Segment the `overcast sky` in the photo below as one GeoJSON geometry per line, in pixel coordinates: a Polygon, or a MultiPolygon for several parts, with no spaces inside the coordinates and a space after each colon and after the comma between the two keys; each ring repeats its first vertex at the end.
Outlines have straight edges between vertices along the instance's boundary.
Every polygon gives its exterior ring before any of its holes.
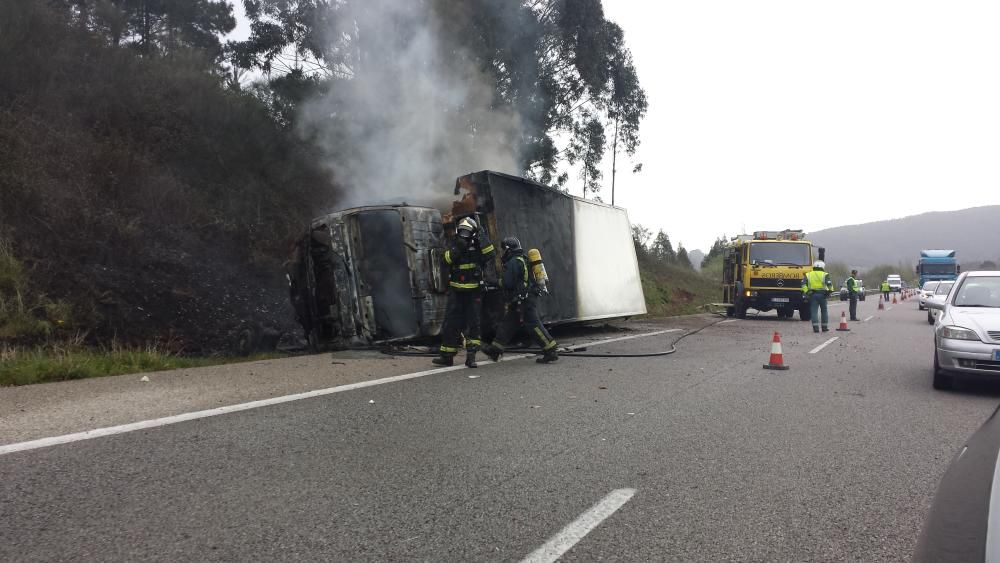
{"type": "MultiPolygon", "coordinates": [[[[649,100],[649,111],[641,130],[642,145],[634,160],[620,157],[615,203],[628,208],[632,222],[667,232],[675,244],[707,250],[716,236],[760,229],[802,228],[808,231],[922,213],[1000,203],[1000,2],[862,1],[833,2],[717,0],[663,1],[603,0],[607,17],[622,26],[649,100]],[[642,173],[631,174],[633,161],[643,163],[642,173]]],[[[602,198],[610,203],[611,160],[608,156],[602,198]]],[[[242,18],[234,36],[246,36],[246,23],[242,18]]],[[[580,181],[569,183],[570,192],[580,195],[580,181]]]]}
{"type": "MultiPolygon", "coordinates": [[[[643,172],[634,176],[629,165],[619,167],[615,203],[628,208],[632,222],[668,232],[675,244],[706,250],[717,235],[763,228],[802,228],[808,231],[916,214],[1000,203],[1000,32],[1000,2],[859,1],[833,2],[714,0],[667,1],[603,0],[607,16],[623,28],[649,99],[649,112],[642,126],[642,145],[635,161],[644,163],[643,172]]],[[[610,201],[610,162],[606,176],[605,201],[610,201]]]]}

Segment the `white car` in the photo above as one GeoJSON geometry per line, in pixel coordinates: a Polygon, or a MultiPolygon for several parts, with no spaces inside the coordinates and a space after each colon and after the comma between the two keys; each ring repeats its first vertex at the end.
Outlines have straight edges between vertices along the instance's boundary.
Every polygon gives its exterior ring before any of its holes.
{"type": "Polygon", "coordinates": [[[927,318],[928,324],[934,324],[938,312],[936,307],[932,307],[929,303],[933,301],[940,303],[945,301],[956,281],[940,281],[935,288],[934,293],[924,301],[924,306],[928,309],[927,318]]]}
{"type": "Polygon", "coordinates": [[[934,299],[928,301],[928,307],[938,311],[938,319],[935,326],[933,384],[936,389],[950,389],[955,375],[977,376],[994,379],[1000,376],[1000,271],[976,271],[962,273],[944,300],[934,299]]]}
{"type": "Polygon", "coordinates": [[[933,296],[936,289],[940,282],[940,280],[926,281],[919,291],[918,304],[919,310],[926,310],[926,300],[933,296]]]}

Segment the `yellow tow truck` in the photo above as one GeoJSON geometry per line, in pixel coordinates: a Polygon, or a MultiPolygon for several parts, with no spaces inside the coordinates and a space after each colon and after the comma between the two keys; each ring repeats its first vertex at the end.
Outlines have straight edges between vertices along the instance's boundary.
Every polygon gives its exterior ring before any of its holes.
{"type": "Polygon", "coordinates": [[[748,308],[763,312],[776,310],[780,318],[792,318],[797,309],[801,320],[810,320],[810,311],[801,291],[801,281],[805,273],[811,270],[814,259],[822,260],[826,249],[816,248],[806,239],[802,230],[786,230],[780,231],[757,231],[750,235],[742,235],[732,238],[723,255],[723,302],[727,315],[745,319],[748,308]]]}

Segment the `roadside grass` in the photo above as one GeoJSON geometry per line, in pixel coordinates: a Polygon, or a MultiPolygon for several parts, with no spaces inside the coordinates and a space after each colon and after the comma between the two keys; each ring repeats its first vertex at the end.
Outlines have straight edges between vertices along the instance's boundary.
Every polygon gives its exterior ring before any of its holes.
{"type": "Polygon", "coordinates": [[[666,317],[704,312],[707,304],[719,301],[721,290],[721,282],[694,270],[675,265],[668,265],[657,263],[640,264],[640,274],[647,307],[647,314],[651,317],[666,317]]]}
{"type": "Polygon", "coordinates": [[[153,346],[128,348],[114,345],[106,349],[91,349],[80,346],[50,346],[29,348],[0,347],[0,386],[14,386],[135,373],[226,364],[284,357],[280,354],[264,354],[248,357],[214,357],[200,358],[179,356],[153,346]]]}

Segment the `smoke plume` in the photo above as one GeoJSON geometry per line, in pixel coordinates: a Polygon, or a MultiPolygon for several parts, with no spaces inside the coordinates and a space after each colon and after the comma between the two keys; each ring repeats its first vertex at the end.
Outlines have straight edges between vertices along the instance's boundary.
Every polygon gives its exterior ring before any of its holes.
{"type": "Polygon", "coordinates": [[[403,201],[442,208],[450,201],[455,178],[471,171],[489,169],[518,174],[520,118],[508,109],[497,109],[495,87],[490,77],[478,69],[476,59],[461,46],[460,38],[434,13],[433,2],[388,0],[360,0],[344,5],[348,17],[338,19],[339,27],[330,30],[334,37],[344,37],[352,47],[342,78],[334,80],[328,93],[304,106],[302,115],[307,134],[317,139],[328,152],[331,171],[344,192],[340,207],[403,201]]]}

